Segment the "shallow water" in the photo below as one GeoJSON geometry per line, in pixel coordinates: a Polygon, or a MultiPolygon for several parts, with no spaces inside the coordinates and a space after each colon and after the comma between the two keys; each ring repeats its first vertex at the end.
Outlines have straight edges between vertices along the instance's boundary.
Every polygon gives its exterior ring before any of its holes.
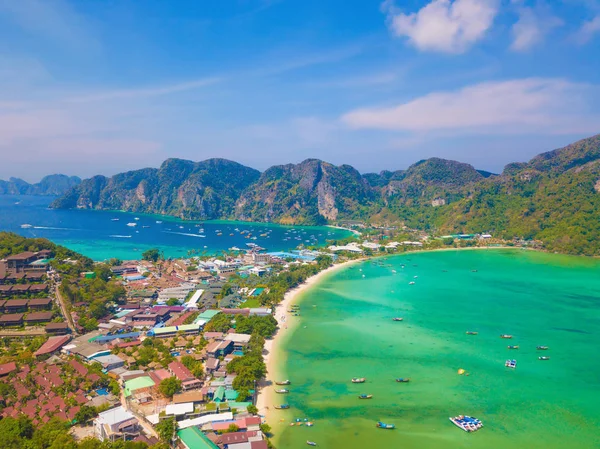
{"type": "Polygon", "coordinates": [[[52,210],[47,208],[53,198],[47,197],[0,195],[0,231],[11,231],[27,237],[43,237],[81,253],[95,260],[103,260],[114,257],[122,259],[139,259],[144,250],[159,247],[167,257],[185,257],[191,249],[197,255],[214,254],[235,246],[242,249],[248,248],[247,243],[254,243],[273,251],[282,251],[296,248],[299,244],[310,245],[324,245],[327,239],[344,238],[351,234],[346,230],[323,227],[294,227],[254,223],[219,221],[191,222],[169,217],[106,211],[84,210],[52,210]],[[21,224],[31,224],[32,228],[22,229],[21,224]],[[249,233],[257,239],[246,238],[249,233]],[[135,227],[126,224],[135,223],[135,227]]]}
{"type": "Polygon", "coordinates": [[[600,261],[517,250],[490,250],[417,253],[370,261],[334,273],[302,295],[300,323],[281,346],[283,364],[276,376],[292,379],[291,393],[277,402],[289,402],[293,409],[279,412],[272,421],[277,448],[305,448],[307,440],[316,441],[320,447],[335,449],[372,447],[391,448],[583,448],[600,448],[600,359],[596,354],[600,339],[600,261]],[[469,435],[447,419],[460,413],[481,418],[485,428],[469,435]],[[313,428],[289,426],[290,420],[304,417],[316,422],[313,428]],[[396,430],[381,430],[374,427],[379,420],[396,425],[396,430]],[[517,359],[517,369],[505,368],[504,361],[517,359]],[[365,384],[351,384],[351,377],[367,377],[365,384]],[[396,377],[410,377],[411,383],[395,383],[396,377]],[[358,394],[374,394],[372,400],[358,400],[358,394]],[[513,334],[512,340],[498,338],[502,334],[513,334]],[[538,345],[550,346],[548,351],[535,350],[538,345]],[[506,345],[518,345],[520,350],[508,350],[506,345]],[[403,322],[391,321],[396,315],[404,318],[403,322]],[[540,355],[550,356],[548,361],[537,360],[540,355]],[[479,335],[466,335],[466,331],[477,331],[479,335]],[[462,367],[469,375],[457,375],[462,367]]]}

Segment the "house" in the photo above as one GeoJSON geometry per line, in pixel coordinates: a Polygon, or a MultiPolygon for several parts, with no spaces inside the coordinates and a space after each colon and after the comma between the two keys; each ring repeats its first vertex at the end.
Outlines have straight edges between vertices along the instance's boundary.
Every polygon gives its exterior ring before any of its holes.
{"type": "Polygon", "coordinates": [[[5,297],[11,295],[12,285],[0,285],[0,296],[4,296],[5,297]]]}
{"type": "Polygon", "coordinates": [[[38,311],[50,309],[52,304],[52,299],[50,298],[41,298],[39,299],[33,299],[29,300],[28,304],[27,304],[30,310],[38,311]]]}
{"type": "Polygon", "coordinates": [[[15,371],[16,371],[17,367],[15,362],[11,362],[0,365],[0,377],[3,377],[15,371]]]}
{"type": "Polygon", "coordinates": [[[173,375],[179,379],[182,383],[182,387],[184,391],[190,390],[195,388],[199,388],[202,386],[202,382],[193,376],[190,370],[186,367],[179,361],[173,361],[167,366],[173,375]]]}
{"type": "Polygon", "coordinates": [[[46,333],[51,334],[61,335],[62,334],[70,333],[70,328],[69,328],[67,323],[65,322],[61,322],[57,323],[48,323],[45,328],[46,333]]]}
{"type": "Polygon", "coordinates": [[[221,341],[214,341],[210,343],[206,348],[206,353],[209,357],[214,358],[225,356],[233,352],[234,348],[234,342],[228,339],[221,341]]]}
{"type": "Polygon", "coordinates": [[[46,284],[31,284],[29,290],[30,293],[35,294],[36,294],[49,291],[48,290],[48,285],[46,284]]]}
{"type": "Polygon", "coordinates": [[[231,341],[233,345],[233,351],[243,351],[248,344],[250,340],[251,336],[246,334],[228,333],[225,337],[225,341],[231,341]]]}
{"type": "Polygon", "coordinates": [[[28,300],[26,299],[17,299],[13,300],[8,300],[5,304],[4,306],[4,310],[8,313],[12,313],[23,312],[27,311],[27,306],[28,300]]]}
{"type": "Polygon", "coordinates": [[[138,421],[133,414],[126,410],[124,407],[120,406],[100,413],[94,421],[94,432],[96,437],[102,441],[109,441],[113,442],[120,439],[124,440],[136,438],[140,435],[140,427],[138,421]]]}
{"type": "Polygon", "coordinates": [[[32,313],[28,313],[25,319],[25,324],[29,325],[47,322],[51,321],[53,316],[53,312],[30,312],[32,313]]]}
{"type": "Polygon", "coordinates": [[[108,371],[124,366],[125,363],[123,359],[113,354],[101,356],[95,358],[94,361],[100,363],[104,370],[108,371]]]}
{"type": "Polygon", "coordinates": [[[193,391],[189,391],[173,395],[173,404],[188,403],[192,403],[197,404],[201,403],[205,401],[205,394],[200,390],[193,391]]]}
{"type": "Polygon", "coordinates": [[[5,260],[6,264],[8,270],[13,270],[18,272],[24,269],[25,267],[38,259],[38,254],[29,251],[7,257],[5,260]]]}
{"type": "Polygon", "coordinates": [[[67,335],[65,336],[58,336],[50,337],[34,354],[35,357],[38,357],[53,353],[59,350],[72,338],[67,335]]]}
{"type": "Polygon", "coordinates": [[[22,313],[16,313],[12,314],[7,314],[0,316],[0,327],[9,326],[18,326],[23,324],[23,318],[24,314],[22,313]]]}
{"type": "Polygon", "coordinates": [[[185,402],[183,403],[171,404],[167,405],[165,411],[165,415],[169,416],[173,416],[177,419],[179,417],[185,417],[186,415],[194,413],[194,402],[185,402]]]}
{"type": "Polygon", "coordinates": [[[0,312],[3,312],[4,310],[4,305],[6,304],[7,300],[0,300],[0,312]]]}
{"type": "Polygon", "coordinates": [[[205,368],[207,374],[211,374],[218,369],[220,362],[219,358],[215,358],[211,357],[206,361],[205,368]]]}

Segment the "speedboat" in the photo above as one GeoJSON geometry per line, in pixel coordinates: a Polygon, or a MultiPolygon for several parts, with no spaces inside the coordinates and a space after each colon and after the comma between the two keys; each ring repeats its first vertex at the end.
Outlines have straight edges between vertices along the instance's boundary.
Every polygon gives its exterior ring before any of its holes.
{"type": "Polygon", "coordinates": [[[282,404],[280,405],[275,405],[274,408],[277,409],[288,409],[290,408],[289,404],[282,404]]]}
{"type": "Polygon", "coordinates": [[[160,221],[156,221],[156,224],[161,224],[164,222],[160,221]]]}
{"type": "Polygon", "coordinates": [[[449,417],[450,421],[458,427],[467,432],[473,432],[478,430],[484,426],[481,421],[475,418],[462,415],[453,418],[449,417]]]}
{"type": "Polygon", "coordinates": [[[500,338],[507,339],[511,339],[514,337],[511,335],[507,334],[504,334],[500,335],[500,338]]]}
{"type": "Polygon", "coordinates": [[[506,367],[513,368],[513,369],[516,368],[517,361],[514,359],[510,360],[506,360],[505,365],[506,367]]]}
{"type": "Polygon", "coordinates": [[[137,223],[127,223],[127,226],[132,227],[138,226],[137,225],[137,223]]]}
{"type": "Polygon", "coordinates": [[[396,382],[402,383],[406,383],[410,381],[410,379],[408,378],[396,378],[396,382]]]}
{"type": "Polygon", "coordinates": [[[395,317],[394,316],[393,321],[403,321],[403,318],[401,317],[395,317]]]}
{"type": "Polygon", "coordinates": [[[381,422],[377,422],[376,425],[377,428],[386,429],[395,429],[395,425],[393,424],[388,424],[381,422]]]}
{"type": "Polygon", "coordinates": [[[409,285],[414,285],[415,283],[416,282],[413,281],[409,282],[409,285]]]}
{"type": "Polygon", "coordinates": [[[287,389],[279,389],[274,391],[277,393],[280,394],[285,394],[289,393],[289,390],[287,389]]]}
{"type": "Polygon", "coordinates": [[[112,218],[111,221],[119,221],[119,218],[112,218]]]}
{"type": "Polygon", "coordinates": [[[542,356],[537,358],[540,360],[550,360],[550,357],[544,356],[542,356]]]}
{"type": "Polygon", "coordinates": [[[546,346],[537,346],[537,348],[535,349],[540,350],[548,350],[548,347],[546,346]]]}
{"type": "Polygon", "coordinates": [[[291,381],[286,379],[287,380],[281,381],[275,381],[276,385],[290,385],[291,383],[291,381]]]}
{"type": "Polygon", "coordinates": [[[307,439],[307,445],[312,446],[317,446],[317,443],[312,441],[308,441],[307,439]]]}
{"type": "Polygon", "coordinates": [[[362,394],[357,397],[360,399],[370,399],[374,396],[370,394],[362,394]]]}
{"type": "Polygon", "coordinates": [[[23,224],[20,226],[22,229],[26,229],[33,228],[33,225],[29,224],[23,224]]]}
{"type": "Polygon", "coordinates": [[[511,350],[515,350],[519,349],[519,346],[517,345],[508,345],[507,348],[511,350]]]}
{"type": "Polygon", "coordinates": [[[366,380],[366,378],[352,378],[351,381],[353,383],[364,383],[366,380]]]}
{"type": "Polygon", "coordinates": [[[467,331],[466,334],[469,335],[478,335],[478,332],[474,331],[467,331]]]}

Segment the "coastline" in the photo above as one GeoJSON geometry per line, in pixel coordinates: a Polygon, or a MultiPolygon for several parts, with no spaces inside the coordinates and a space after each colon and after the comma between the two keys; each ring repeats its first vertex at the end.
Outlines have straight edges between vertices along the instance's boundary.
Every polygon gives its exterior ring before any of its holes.
{"type": "Polygon", "coordinates": [[[266,419],[276,410],[272,408],[275,382],[280,371],[281,366],[280,347],[284,337],[290,334],[299,324],[298,320],[290,320],[291,315],[287,310],[296,299],[305,291],[328,275],[348,266],[368,260],[364,258],[360,258],[333,265],[326,269],[307,279],[304,283],[293,289],[285,293],[283,301],[276,306],[274,315],[278,324],[278,328],[276,334],[270,339],[265,341],[263,356],[267,369],[267,376],[259,384],[258,388],[256,405],[259,414],[266,419]]]}

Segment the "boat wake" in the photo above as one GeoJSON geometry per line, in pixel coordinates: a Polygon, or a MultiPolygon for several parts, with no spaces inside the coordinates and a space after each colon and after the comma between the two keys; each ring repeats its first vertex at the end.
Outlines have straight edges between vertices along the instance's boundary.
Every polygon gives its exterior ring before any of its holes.
{"type": "Polygon", "coordinates": [[[76,231],[79,229],[65,228],[58,227],[40,226],[32,226],[33,229],[53,230],[59,230],[72,231],[76,231]]]}
{"type": "Polygon", "coordinates": [[[132,238],[132,236],[130,235],[109,235],[109,237],[114,238],[132,238]]]}
{"type": "Polygon", "coordinates": [[[187,236],[199,238],[207,238],[205,237],[207,236],[203,235],[188,233],[177,232],[169,231],[163,231],[161,232],[166,233],[180,235],[187,236]]]}

